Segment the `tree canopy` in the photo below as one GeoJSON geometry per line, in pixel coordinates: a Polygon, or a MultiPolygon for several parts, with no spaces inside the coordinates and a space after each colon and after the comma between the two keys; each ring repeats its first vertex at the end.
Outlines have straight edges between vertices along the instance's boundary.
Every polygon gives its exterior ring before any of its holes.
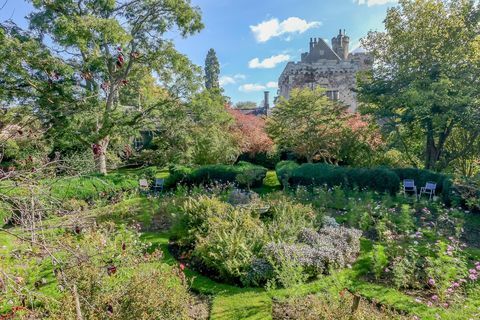
{"type": "Polygon", "coordinates": [[[0,100],[5,101],[15,96],[25,97],[49,128],[49,133],[58,136],[68,136],[67,140],[79,141],[85,146],[91,147],[97,160],[98,171],[106,174],[106,152],[112,137],[129,134],[140,126],[145,119],[155,110],[195,91],[198,85],[199,71],[185,56],[176,51],[171,41],[166,38],[166,33],[177,30],[184,37],[195,33],[203,27],[199,9],[190,5],[190,0],[132,0],[128,1],[60,0],[45,1],[31,0],[36,10],[28,16],[30,27],[29,32],[20,32],[18,28],[3,26],[0,35],[3,43],[8,44],[0,49],[0,56],[6,56],[5,65],[0,72],[6,73],[7,89],[0,91],[0,100]],[[155,99],[150,99],[145,91],[128,89],[142,86],[145,82],[161,84],[164,92],[157,92],[155,99]],[[22,92],[16,93],[15,84],[22,92]]]}
{"type": "Polygon", "coordinates": [[[220,87],[219,83],[220,65],[215,51],[212,47],[208,52],[206,57],[205,64],[205,87],[208,89],[217,89],[220,87]]]}
{"type": "MultiPolygon", "coordinates": [[[[479,8],[475,1],[467,0],[399,0],[399,6],[389,9],[385,22],[385,32],[371,32],[363,42],[363,46],[372,54],[375,64],[370,73],[360,78],[359,98],[364,102],[363,111],[374,115],[389,131],[398,133],[401,140],[413,139],[417,131],[421,132],[424,148],[423,152],[424,166],[428,169],[443,169],[459,155],[448,151],[446,147],[455,131],[464,129],[477,131],[480,126],[479,90],[480,68],[480,37],[478,33],[480,14],[479,8]]],[[[478,139],[478,133],[469,137],[465,144],[469,144],[478,139]]],[[[403,143],[404,148],[409,144],[403,143]]]]}

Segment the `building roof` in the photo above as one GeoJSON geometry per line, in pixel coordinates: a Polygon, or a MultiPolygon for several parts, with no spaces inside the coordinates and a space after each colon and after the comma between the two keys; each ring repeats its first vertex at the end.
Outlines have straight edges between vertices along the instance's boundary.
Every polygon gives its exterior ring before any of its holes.
{"type": "Polygon", "coordinates": [[[324,39],[318,38],[320,39],[315,39],[313,43],[311,43],[310,51],[302,56],[302,62],[313,63],[317,62],[321,60],[329,60],[340,61],[342,60],[325,41],[324,39]]]}

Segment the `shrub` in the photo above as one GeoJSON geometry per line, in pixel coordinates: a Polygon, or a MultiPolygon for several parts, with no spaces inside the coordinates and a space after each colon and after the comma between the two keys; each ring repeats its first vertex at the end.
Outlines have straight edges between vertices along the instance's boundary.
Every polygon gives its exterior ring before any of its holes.
{"type": "Polygon", "coordinates": [[[179,184],[182,184],[192,172],[193,170],[194,169],[181,165],[173,165],[169,167],[169,176],[166,182],[166,187],[174,187],[179,184]]]}
{"type": "Polygon", "coordinates": [[[89,201],[100,199],[110,198],[120,193],[125,192],[137,191],[138,185],[138,176],[134,175],[126,175],[118,173],[112,173],[106,176],[96,175],[92,175],[81,177],[65,178],[55,181],[46,181],[45,183],[51,186],[51,193],[54,198],[65,200],[68,199],[75,199],[89,201]]]}
{"type": "Polygon", "coordinates": [[[366,300],[362,299],[358,305],[358,309],[352,312],[352,306],[356,304],[354,297],[347,292],[343,291],[338,295],[333,295],[330,293],[321,293],[317,295],[310,295],[306,297],[301,297],[291,298],[285,301],[274,303],[272,317],[273,320],[289,320],[293,319],[312,320],[373,320],[412,319],[407,316],[402,316],[384,307],[379,308],[378,304],[371,303],[366,300]]]}
{"type": "Polygon", "coordinates": [[[314,228],[318,221],[321,221],[321,215],[319,216],[310,205],[305,205],[292,202],[284,198],[274,200],[270,200],[268,203],[270,209],[263,217],[268,236],[270,242],[286,242],[291,243],[296,241],[298,233],[305,228],[314,228]]]}
{"type": "Polygon", "coordinates": [[[288,182],[293,185],[314,185],[319,186],[326,185],[330,187],[338,186],[351,189],[356,188],[363,189],[367,189],[379,192],[387,192],[391,194],[398,193],[400,186],[400,181],[397,175],[391,170],[380,168],[369,169],[341,167],[324,164],[304,164],[298,167],[286,169],[284,175],[289,177],[288,182]]]}
{"type": "Polygon", "coordinates": [[[269,169],[275,169],[276,164],[280,161],[280,153],[275,151],[270,151],[272,152],[263,152],[257,153],[253,155],[246,153],[240,155],[239,160],[241,161],[245,161],[249,162],[253,164],[259,165],[269,169]]]}
{"type": "Polygon", "coordinates": [[[207,165],[194,170],[185,176],[184,182],[189,185],[202,185],[214,183],[237,183],[243,187],[258,187],[262,185],[268,169],[251,164],[247,162],[240,162],[236,165],[207,165]],[[236,177],[240,176],[240,182],[236,177]]]}
{"type": "Polygon", "coordinates": [[[417,187],[418,188],[425,186],[426,182],[428,181],[437,182],[436,194],[442,194],[443,201],[450,204],[451,198],[451,192],[452,182],[449,176],[427,170],[420,169],[414,168],[396,168],[391,170],[396,173],[401,181],[405,179],[414,179],[417,187]]]}
{"type": "Polygon", "coordinates": [[[378,244],[373,246],[373,250],[371,254],[371,268],[377,280],[378,279],[379,279],[387,266],[389,262],[388,257],[385,251],[385,247],[382,245],[378,244]]]}
{"type": "Polygon", "coordinates": [[[262,286],[266,284],[268,280],[272,279],[274,275],[274,270],[271,264],[267,260],[260,258],[254,257],[249,267],[247,272],[242,276],[241,281],[243,285],[248,286],[262,286]]]}
{"type": "Polygon", "coordinates": [[[344,267],[355,260],[360,250],[360,244],[359,240],[361,232],[354,229],[325,227],[318,232],[312,229],[305,229],[300,232],[298,236],[298,242],[293,244],[283,243],[269,243],[264,249],[263,253],[272,264],[276,270],[283,270],[281,265],[286,264],[288,269],[293,272],[294,266],[301,267],[303,273],[311,277],[324,273],[328,273],[331,269],[344,267]]]}
{"type": "Polygon", "coordinates": [[[208,233],[205,235],[198,235],[194,251],[194,254],[208,267],[216,270],[224,279],[231,280],[238,279],[244,277],[256,252],[258,251],[262,244],[263,229],[258,220],[254,219],[249,212],[245,210],[229,207],[223,213],[221,217],[213,215],[208,218],[205,222],[208,226],[208,233]]]}
{"type": "Polygon", "coordinates": [[[282,161],[277,164],[275,168],[278,179],[280,182],[284,187],[288,185],[288,181],[291,173],[294,169],[298,168],[300,166],[294,161],[282,161]]]}

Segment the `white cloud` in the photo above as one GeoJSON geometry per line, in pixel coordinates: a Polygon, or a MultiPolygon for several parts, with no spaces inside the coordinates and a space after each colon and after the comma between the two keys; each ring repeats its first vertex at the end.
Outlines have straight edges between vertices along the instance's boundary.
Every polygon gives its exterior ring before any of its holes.
{"type": "Polygon", "coordinates": [[[274,89],[278,88],[278,83],[274,81],[271,81],[267,83],[266,86],[267,88],[271,88],[274,89]]]}
{"type": "Polygon", "coordinates": [[[272,56],[261,61],[260,62],[259,58],[255,58],[249,61],[249,68],[254,69],[258,68],[259,69],[268,69],[275,68],[277,64],[287,61],[290,59],[290,55],[281,54],[280,55],[272,56]]]}
{"type": "Polygon", "coordinates": [[[245,84],[239,87],[239,90],[243,92],[252,92],[263,91],[269,89],[274,89],[278,88],[278,86],[277,82],[271,81],[263,85],[264,84],[253,83],[245,84]]]}
{"type": "MultiPolygon", "coordinates": [[[[298,33],[300,34],[312,28],[320,26],[322,22],[316,21],[308,22],[304,20],[297,17],[289,17],[289,18],[280,22],[278,19],[274,18],[267,21],[264,21],[254,26],[249,26],[254,35],[257,42],[265,42],[271,39],[271,38],[280,36],[286,34],[298,33]]],[[[358,0],[361,1],[366,1],[364,0],[358,0]]]]}
{"type": "Polygon", "coordinates": [[[254,84],[248,83],[250,84],[245,84],[239,87],[239,90],[243,92],[251,92],[262,91],[266,89],[266,86],[259,84],[254,84]]]}
{"type": "Polygon", "coordinates": [[[236,84],[239,80],[245,80],[246,78],[246,76],[242,74],[237,74],[233,76],[224,76],[220,77],[219,82],[220,86],[224,86],[232,84],[236,84]]]}
{"type": "Polygon", "coordinates": [[[356,3],[360,5],[365,5],[365,4],[370,7],[370,6],[379,5],[383,5],[389,3],[394,3],[398,1],[396,0],[354,0],[354,3],[356,3]]]}

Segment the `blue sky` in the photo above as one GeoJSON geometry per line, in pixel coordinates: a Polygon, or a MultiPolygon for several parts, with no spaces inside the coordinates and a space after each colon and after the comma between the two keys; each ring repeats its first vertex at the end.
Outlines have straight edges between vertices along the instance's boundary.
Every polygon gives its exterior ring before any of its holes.
{"type": "MultiPolygon", "coordinates": [[[[345,29],[350,38],[351,51],[359,44],[359,39],[367,34],[368,30],[383,30],[383,21],[387,8],[395,4],[395,0],[192,0],[192,4],[201,7],[205,28],[200,34],[184,39],[178,37],[174,38],[178,50],[187,55],[196,64],[203,66],[205,57],[210,47],[215,49],[221,65],[221,81],[226,93],[235,102],[248,100],[258,102],[262,100],[264,90],[270,90],[272,98],[276,93],[276,83],[287,61],[298,61],[301,52],[307,51],[310,36],[330,39],[337,34],[339,29],[345,29]]],[[[0,12],[0,20],[12,19],[20,25],[26,27],[25,16],[32,10],[31,5],[21,0],[9,0],[0,12]]],[[[5,0],[0,0],[1,7],[5,0]]]]}

